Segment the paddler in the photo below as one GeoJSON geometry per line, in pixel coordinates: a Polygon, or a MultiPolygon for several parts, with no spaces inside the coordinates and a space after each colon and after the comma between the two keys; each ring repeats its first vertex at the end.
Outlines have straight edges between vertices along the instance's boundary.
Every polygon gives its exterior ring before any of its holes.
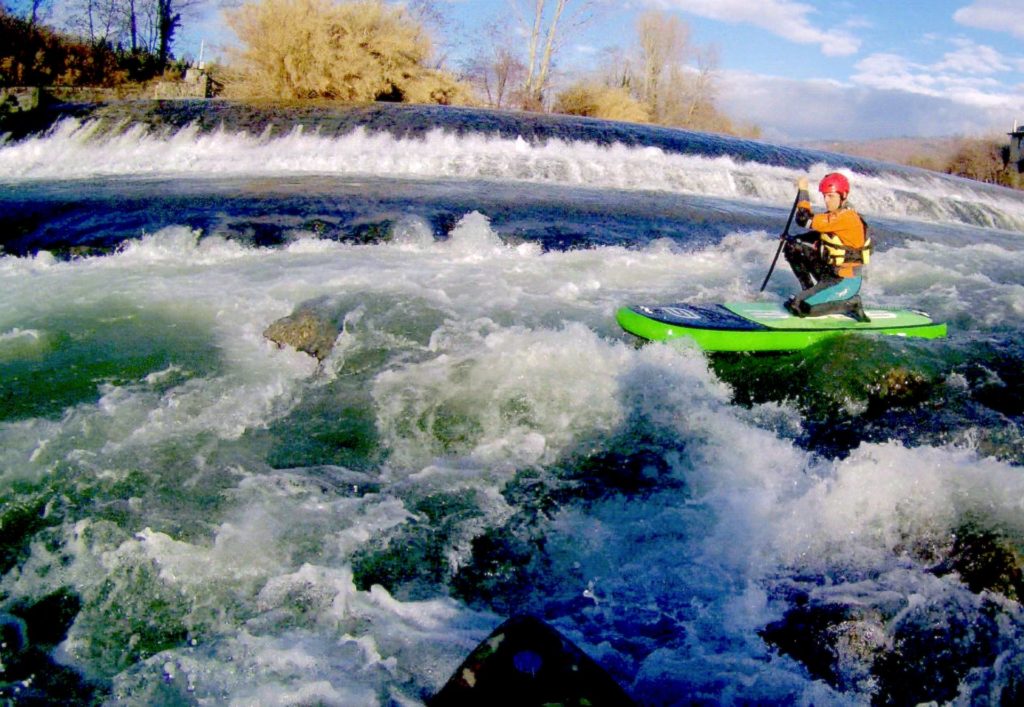
{"type": "Polygon", "coordinates": [[[860,296],[864,267],[870,260],[871,244],[866,223],[847,202],[850,191],[849,179],[839,173],[829,173],[819,182],[819,191],[823,196],[826,212],[812,213],[806,176],[799,179],[796,218],[797,224],[811,230],[787,238],[782,252],[804,290],[786,301],[786,308],[798,316],[815,316],[838,313],[847,314],[860,321],[869,321],[864,312],[860,296]]]}

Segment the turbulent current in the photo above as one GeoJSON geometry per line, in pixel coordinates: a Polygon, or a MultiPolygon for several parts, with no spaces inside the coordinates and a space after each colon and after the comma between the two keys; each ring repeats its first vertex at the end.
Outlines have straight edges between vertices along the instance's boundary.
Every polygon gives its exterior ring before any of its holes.
{"type": "Polygon", "coordinates": [[[305,108],[184,102],[74,109],[43,132],[10,136],[0,152],[0,703],[348,705],[418,705],[437,692],[471,649],[509,615],[540,616],[596,660],[638,704],[1019,704],[1024,697],[1024,439],[1024,194],[895,165],[688,132],[577,119],[425,107],[305,108]],[[792,203],[795,180],[840,169],[852,179],[852,201],[870,225],[876,249],[864,291],[866,304],[920,309],[950,325],[945,340],[843,336],[794,355],[707,355],[687,345],[638,344],[614,324],[615,309],[629,303],[781,301],[798,286],[783,262],[759,294],[792,203]],[[321,359],[264,337],[269,326],[302,309],[333,325],[321,359]]]}

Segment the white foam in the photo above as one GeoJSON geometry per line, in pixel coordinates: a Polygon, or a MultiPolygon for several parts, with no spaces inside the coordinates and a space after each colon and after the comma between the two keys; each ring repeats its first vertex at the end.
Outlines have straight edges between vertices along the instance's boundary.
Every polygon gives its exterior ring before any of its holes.
{"type": "Polygon", "coordinates": [[[847,459],[837,464],[835,474],[817,482],[803,497],[781,509],[775,541],[783,563],[801,565],[840,563],[856,567],[877,566],[887,557],[912,544],[908,539],[941,547],[963,518],[979,518],[1018,537],[1024,537],[1024,482],[1019,470],[1003,462],[979,457],[977,453],[968,449],[934,448],[909,449],[895,442],[862,446],[847,459]]]}
{"type": "Polygon", "coordinates": [[[491,179],[624,190],[648,190],[750,200],[789,207],[796,179],[808,172],[815,177],[841,168],[854,178],[857,207],[865,214],[930,221],[967,223],[1024,232],[1024,198],[1011,190],[996,190],[923,173],[913,176],[854,174],[839,164],[816,164],[807,171],[736,160],[728,156],[714,157],[669,153],[655,147],[632,147],[555,139],[532,143],[516,138],[475,134],[457,135],[436,129],[421,137],[400,137],[358,129],[333,138],[299,128],[278,137],[222,130],[204,134],[192,125],[167,135],[135,125],[119,133],[100,134],[97,124],[65,120],[50,134],[0,146],[0,170],[8,181],[51,179],[86,179],[108,175],[137,177],[170,176],[207,177],[304,174],[369,175],[411,178],[491,179]]]}
{"type": "Polygon", "coordinates": [[[41,331],[34,329],[29,329],[23,330],[17,327],[9,331],[0,333],[0,344],[22,340],[27,340],[30,342],[38,342],[42,335],[41,331]]]}

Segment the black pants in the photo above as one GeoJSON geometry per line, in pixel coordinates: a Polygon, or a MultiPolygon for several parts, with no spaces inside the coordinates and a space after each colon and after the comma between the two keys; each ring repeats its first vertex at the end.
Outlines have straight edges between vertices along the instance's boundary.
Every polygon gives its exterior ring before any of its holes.
{"type": "Polygon", "coordinates": [[[820,236],[817,232],[810,231],[787,241],[783,249],[784,257],[791,267],[803,290],[809,289],[825,278],[837,278],[833,268],[822,258],[817,244],[820,236]]]}
{"type": "Polygon", "coordinates": [[[806,300],[814,301],[814,296],[843,283],[844,279],[836,273],[835,269],[822,258],[817,243],[820,234],[812,231],[798,236],[785,244],[783,252],[803,290],[785,303],[788,309],[799,316],[818,316],[837,313],[850,315],[860,321],[869,321],[862,308],[858,284],[849,297],[838,298],[812,304],[806,300]]]}

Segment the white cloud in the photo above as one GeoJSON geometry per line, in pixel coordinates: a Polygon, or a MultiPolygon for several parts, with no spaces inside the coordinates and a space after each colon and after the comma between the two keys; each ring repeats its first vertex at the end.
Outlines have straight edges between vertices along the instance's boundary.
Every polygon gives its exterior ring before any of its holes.
{"type": "MultiPolygon", "coordinates": [[[[844,139],[848,140],[911,136],[979,135],[1005,132],[1014,115],[1024,114],[1024,95],[1008,96],[995,92],[970,95],[970,85],[945,91],[908,91],[901,87],[898,70],[889,85],[870,86],[818,80],[811,81],[767,76],[742,72],[723,72],[720,78],[718,105],[730,118],[760,126],[765,140],[787,142],[817,139],[844,139]]],[[[895,55],[875,55],[871,60],[879,66],[912,71],[914,65],[895,55]]]]}
{"type": "Polygon", "coordinates": [[[934,97],[981,108],[1019,106],[1024,98],[1020,92],[999,80],[999,76],[1019,69],[1022,60],[1007,57],[990,46],[978,44],[966,39],[958,39],[953,42],[954,48],[947,52],[936,62],[929,64],[912,61],[903,56],[889,53],[872,54],[857,62],[851,80],[854,84],[880,90],[893,90],[934,97]]]}
{"type": "Polygon", "coordinates": [[[1017,37],[1024,38],[1024,25],[1021,21],[1021,5],[1020,0],[975,0],[972,4],[959,9],[954,13],[953,18],[957,23],[971,27],[1009,33],[1017,37]]]}
{"type": "Polygon", "coordinates": [[[977,45],[967,40],[953,40],[958,47],[955,51],[948,52],[941,61],[934,68],[939,71],[949,71],[957,73],[987,75],[1009,71],[1011,67],[1006,59],[996,50],[991,47],[983,45],[977,45]]]}
{"type": "MultiPolygon", "coordinates": [[[[745,23],[753,25],[792,42],[802,44],[818,44],[823,54],[830,56],[848,56],[856,53],[860,47],[860,39],[842,29],[817,27],[812,21],[812,16],[819,11],[811,5],[791,0],[649,0],[649,4],[691,13],[705,18],[732,23],[745,23]]],[[[847,26],[856,26],[861,22],[855,18],[848,21],[847,26]]]]}

